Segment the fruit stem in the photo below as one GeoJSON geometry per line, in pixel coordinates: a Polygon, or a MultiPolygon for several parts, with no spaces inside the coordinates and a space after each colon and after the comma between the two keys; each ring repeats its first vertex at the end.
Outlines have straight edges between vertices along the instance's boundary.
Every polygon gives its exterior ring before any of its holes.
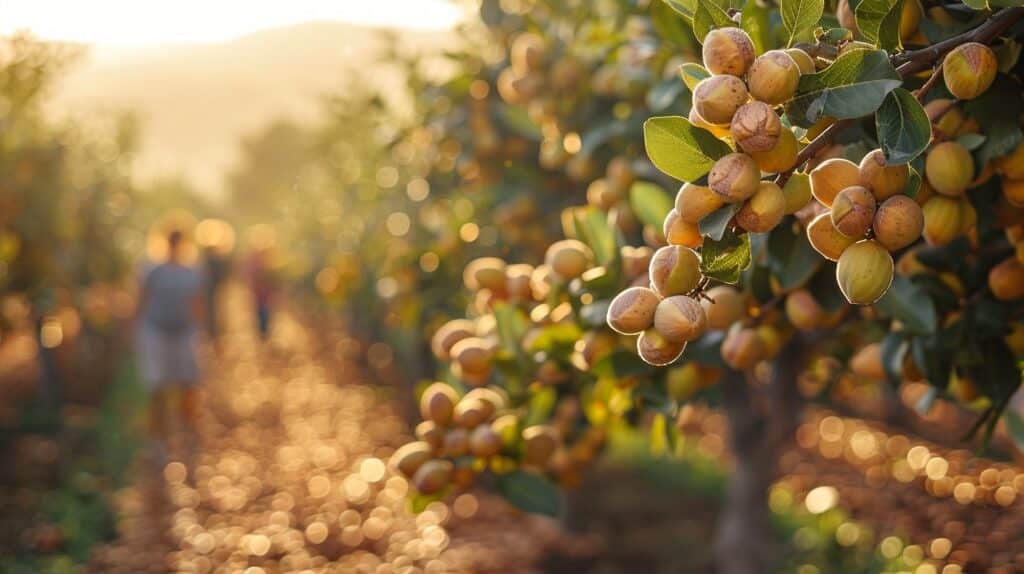
{"type": "Polygon", "coordinates": [[[936,62],[933,73],[922,87],[916,91],[915,96],[918,102],[924,103],[924,99],[927,94],[943,75],[943,69],[942,64],[945,57],[944,55],[940,60],[936,62]]]}
{"type": "Polygon", "coordinates": [[[897,71],[904,77],[928,68],[934,60],[938,59],[961,44],[972,42],[987,44],[1019,20],[1024,18],[1024,7],[1014,7],[1002,10],[976,28],[952,37],[925,48],[896,54],[892,58],[892,63],[897,67],[897,71]]]}

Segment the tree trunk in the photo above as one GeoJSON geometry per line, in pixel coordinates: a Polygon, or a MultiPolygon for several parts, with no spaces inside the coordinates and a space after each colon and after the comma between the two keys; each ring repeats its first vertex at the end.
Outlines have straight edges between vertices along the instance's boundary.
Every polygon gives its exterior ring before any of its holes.
{"type": "Polygon", "coordinates": [[[802,353],[802,342],[797,334],[775,361],[772,378],[764,393],[760,393],[747,382],[745,373],[728,370],[721,382],[723,407],[730,424],[730,436],[734,465],[727,489],[726,499],[715,530],[714,551],[717,572],[721,574],[757,574],[777,571],[782,552],[767,501],[767,491],[778,476],[778,460],[791,439],[798,424],[801,401],[796,385],[802,353]]]}
{"type": "Polygon", "coordinates": [[[45,346],[42,340],[42,328],[45,320],[40,315],[36,321],[35,336],[40,369],[38,388],[40,401],[59,416],[59,409],[62,398],[60,379],[56,358],[54,350],[45,346]]]}

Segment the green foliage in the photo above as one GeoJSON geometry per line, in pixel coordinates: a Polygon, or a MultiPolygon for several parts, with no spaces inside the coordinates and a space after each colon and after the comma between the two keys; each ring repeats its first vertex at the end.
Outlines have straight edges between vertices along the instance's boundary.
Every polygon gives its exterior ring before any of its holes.
{"type": "Polygon", "coordinates": [[[562,512],[561,496],[556,486],[550,481],[539,475],[526,471],[515,471],[509,474],[501,475],[497,479],[497,488],[504,498],[517,507],[528,512],[553,516],[557,516],[562,512]]]}
{"type": "Polygon", "coordinates": [[[798,41],[808,39],[810,33],[814,30],[822,16],[824,8],[824,0],[781,0],[780,5],[780,11],[782,22],[788,33],[787,46],[791,46],[798,41]]]}
{"type": "Polygon", "coordinates": [[[912,161],[926,149],[931,139],[931,124],[922,106],[912,94],[903,88],[896,88],[886,96],[876,114],[876,123],[879,142],[888,164],[903,164],[912,161]]]}
{"type": "Polygon", "coordinates": [[[668,175],[682,181],[694,181],[707,174],[716,160],[732,151],[727,144],[719,140],[706,130],[692,125],[687,118],[675,116],[668,117],[653,117],[644,123],[644,142],[649,157],[657,168],[668,175]]]}
{"type": "Polygon", "coordinates": [[[822,117],[827,116],[841,119],[862,117],[878,109],[889,92],[900,86],[902,81],[890,62],[887,54],[879,50],[854,50],[842,55],[827,68],[817,73],[801,76],[797,95],[786,106],[786,114],[794,124],[807,127],[822,117]]]}
{"type": "Polygon", "coordinates": [[[733,232],[727,230],[719,241],[711,238],[706,239],[701,250],[701,271],[706,277],[729,284],[734,284],[739,281],[742,271],[750,265],[751,259],[751,243],[749,234],[737,235],[733,232]]]}
{"type": "Polygon", "coordinates": [[[904,0],[897,0],[893,2],[886,0],[862,0],[857,4],[855,13],[858,29],[865,38],[884,50],[893,52],[901,48],[900,31],[900,21],[904,0]]]}
{"type": "Polygon", "coordinates": [[[648,182],[637,182],[630,188],[630,201],[634,212],[643,224],[659,229],[664,221],[666,216],[673,207],[673,199],[666,191],[656,184],[648,182]]]}

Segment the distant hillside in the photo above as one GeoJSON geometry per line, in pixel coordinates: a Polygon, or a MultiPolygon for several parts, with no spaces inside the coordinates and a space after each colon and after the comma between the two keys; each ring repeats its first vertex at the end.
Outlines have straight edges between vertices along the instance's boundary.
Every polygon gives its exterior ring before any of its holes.
{"type": "MultiPolygon", "coordinates": [[[[304,121],[315,117],[320,95],[341,91],[352,82],[372,82],[398,89],[395,76],[368,66],[382,46],[380,30],[341,23],[315,22],[261,32],[222,44],[136,48],[93,47],[54,93],[53,109],[58,113],[84,117],[98,112],[133,111],[142,122],[142,146],[138,164],[143,178],[180,173],[204,191],[218,193],[223,174],[232,161],[239,138],[282,116],[304,121]]],[[[424,54],[437,53],[451,41],[451,32],[396,31],[403,45],[424,54]]]]}

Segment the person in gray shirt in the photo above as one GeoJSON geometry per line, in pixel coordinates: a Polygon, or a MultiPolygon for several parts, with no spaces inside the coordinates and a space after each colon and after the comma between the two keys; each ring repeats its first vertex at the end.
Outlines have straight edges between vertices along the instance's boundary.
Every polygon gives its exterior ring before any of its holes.
{"type": "Polygon", "coordinates": [[[183,233],[175,229],[167,235],[167,260],[144,271],[141,281],[137,323],[137,350],[141,375],[151,395],[150,410],[150,431],[152,436],[154,456],[162,462],[166,455],[166,443],[171,424],[177,422],[187,433],[194,434],[195,417],[198,405],[198,383],[200,372],[196,349],[202,313],[202,294],[203,280],[200,272],[183,261],[182,254],[183,233]]]}

